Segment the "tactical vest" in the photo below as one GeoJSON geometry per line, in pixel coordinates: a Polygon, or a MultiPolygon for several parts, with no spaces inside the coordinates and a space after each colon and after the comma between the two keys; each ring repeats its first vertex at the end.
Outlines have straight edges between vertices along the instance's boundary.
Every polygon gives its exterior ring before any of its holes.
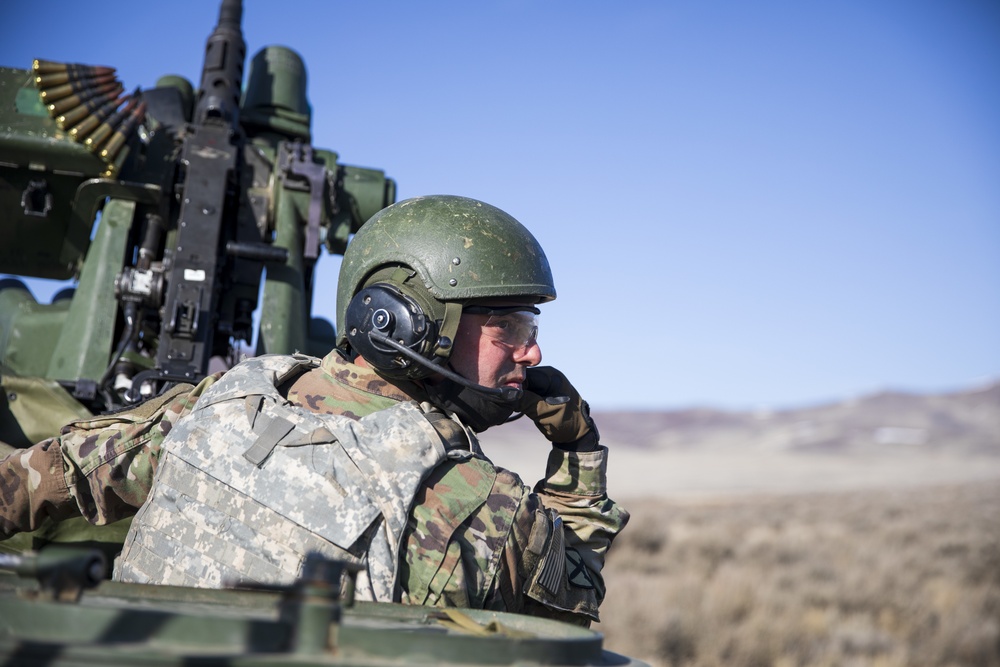
{"type": "Polygon", "coordinates": [[[215,587],[236,581],[288,583],[300,573],[306,554],[313,551],[363,564],[356,586],[359,599],[394,600],[400,547],[414,497],[428,473],[448,456],[437,432],[415,403],[403,402],[357,420],[337,415],[317,414],[290,404],[276,389],[288,379],[317,366],[319,361],[310,357],[272,355],[248,360],[234,367],[204,393],[191,413],[178,422],[166,438],[150,495],[134,519],[113,575],[118,581],[215,587]]]}

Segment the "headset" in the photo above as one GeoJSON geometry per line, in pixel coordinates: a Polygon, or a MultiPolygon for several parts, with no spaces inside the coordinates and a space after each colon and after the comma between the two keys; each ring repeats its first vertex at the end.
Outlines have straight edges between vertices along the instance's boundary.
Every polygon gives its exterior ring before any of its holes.
{"type": "Polygon", "coordinates": [[[410,274],[400,281],[395,273],[389,282],[376,282],[361,289],[350,301],[345,313],[344,324],[351,348],[382,374],[388,377],[402,379],[419,379],[437,374],[493,399],[505,402],[518,400],[522,394],[521,390],[511,387],[492,388],[477,384],[448,368],[447,363],[462,310],[461,304],[452,302],[439,302],[445,309],[442,319],[438,320],[428,314],[427,309],[419,303],[426,300],[404,282],[414,275],[410,274]]]}

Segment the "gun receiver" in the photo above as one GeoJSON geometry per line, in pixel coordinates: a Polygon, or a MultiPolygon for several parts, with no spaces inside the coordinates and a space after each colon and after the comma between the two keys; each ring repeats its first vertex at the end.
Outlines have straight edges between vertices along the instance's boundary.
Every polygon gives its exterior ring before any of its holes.
{"type": "MultiPolygon", "coordinates": [[[[239,105],[245,49],[240,23],[243,9],[239,0],[223,0],[218,24],[208,40],[194,120],[183,139],[180,162],[184,165],[183,178],[177,189],[181,196],[175,244],[164,275],[167,287],[155,372],[163,379],[192,381],[204,374],[211,356],[216,350],[214,336],[221,316],[217,309],[224,284],[220,277],[228,256],[219,248],[223,238],[238,221],[238,184],[245,139],[239,124],[239,105]]],[[[249,342],[246,317],[237,327],[237,313],[229,313],[226,334],[249,342]]]]}

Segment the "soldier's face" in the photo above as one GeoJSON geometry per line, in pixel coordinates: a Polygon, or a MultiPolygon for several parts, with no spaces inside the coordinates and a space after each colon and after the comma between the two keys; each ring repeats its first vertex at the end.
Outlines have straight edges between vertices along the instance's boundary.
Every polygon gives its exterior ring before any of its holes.
{"type": "Polygon", "coordinates": [[[506,386],[521,389],[525,378],[527,368],[541,363],[542,353],[535,337],[537,328],[533,331],[533,315],[525,312],[516,312],[499,318],[486,314],[474,314],[464,313],[460,321],[450,359],[452,368],[462,376],[478,384],[492,388],[506,386]]]}

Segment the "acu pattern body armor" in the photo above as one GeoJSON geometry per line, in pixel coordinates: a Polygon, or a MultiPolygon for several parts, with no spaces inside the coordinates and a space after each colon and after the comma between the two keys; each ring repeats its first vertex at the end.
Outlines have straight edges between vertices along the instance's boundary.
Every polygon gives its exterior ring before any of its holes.
{"type": "Polygon", "coordinates": [[[364,564],[356,585],[359,598],[386,601],[397,599],[399,551],[415,495],[428,474],[449,456],[439,435],[416,403],[406,401],[356,420],[344,416],[313,413],[290,404],[276,389],[289,379],[317,365],[318,361],[309,357],[272,355],[248,360],[231,369],[201,397],[193,411],[176,425],[163,442],[163,453],[149,499],[136,515],[115,569],[114,578],[121,581],[217,587],[239,579],[270,583],[289,583],[299,572],[309,551],[364,564]]]}

